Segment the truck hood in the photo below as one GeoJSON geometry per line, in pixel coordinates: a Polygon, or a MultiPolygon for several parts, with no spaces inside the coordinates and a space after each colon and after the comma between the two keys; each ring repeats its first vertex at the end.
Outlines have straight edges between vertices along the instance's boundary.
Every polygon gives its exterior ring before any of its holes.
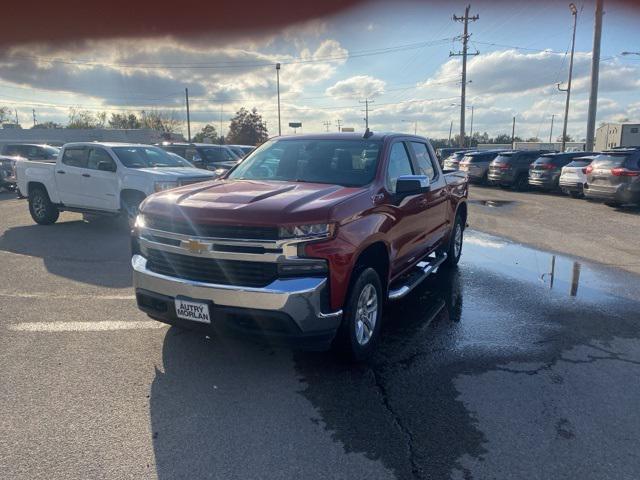
{"type": "Polygon", "coordinates": [[[145,168],[135,169],[134,171],[153,176],[160,180],[169,180],[186,177],[212,177],[216,175],[212,172],[194,167],[160,167],[156,168],[145,168]]]}
{"type": "Polygon", "coordinates": [[[147,198],[142,207],[143,213],[176,218],[186,218],[197,223],[268,226],[287,224],[302,224],[325,223],[333,220],[331,216],[332,207],[348,198],[363,193],[366,189],[323,184],[310,183],[239,180],[222,180],[192,185],[153,195],[147,198]]]}

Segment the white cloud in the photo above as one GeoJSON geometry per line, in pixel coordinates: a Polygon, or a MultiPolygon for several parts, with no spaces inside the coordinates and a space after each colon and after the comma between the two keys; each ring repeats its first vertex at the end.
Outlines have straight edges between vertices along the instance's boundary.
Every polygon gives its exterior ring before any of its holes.
{"type": "Polygon", "coordinates": [[[327,95],[339,99],[351,99],[370,98],[383,94],[386,83],[382,80],[366,75],[358,75],[337,82],[326,90],[327,95]]]}

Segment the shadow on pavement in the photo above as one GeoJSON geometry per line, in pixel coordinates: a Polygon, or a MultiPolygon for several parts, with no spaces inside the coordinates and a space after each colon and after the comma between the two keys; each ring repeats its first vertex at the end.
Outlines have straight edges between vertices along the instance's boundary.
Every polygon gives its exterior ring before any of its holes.
{"type": "Polygon", "coordinates": [[[42,258],[45,266],[50,273],[84,283],[112,288],[119,288],[131,286],[130,247],[130,240],[127,227],[110,218],[102,218],[91,222],[78,221],[61,221],[51,226],[42,226],[35,224],[10,228],[0,236],[0,250],[33,257],[42,258]]]}

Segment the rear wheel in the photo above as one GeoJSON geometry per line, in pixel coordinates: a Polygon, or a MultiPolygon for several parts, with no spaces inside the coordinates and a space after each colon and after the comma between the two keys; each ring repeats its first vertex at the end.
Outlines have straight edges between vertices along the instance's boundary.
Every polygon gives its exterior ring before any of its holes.
{"type": "Polygon", "coordinates": [[[580,192],[576,191],[570,191],[568,192],[571,197],[577,199],[582,197],[584,195],[580,192]]]}
{"type": "Polygon", "coordinates": [[[381,324],[383,300],[381,283],[378,273],[372,268],[366,268],[359,272],[353,282],[348,295],[341,326],[334,342],[334,346],[340,354],[352,361],[362,361],[370,356],[378,340],[381,324]]]}
{"type": "Polygon", "coordinates": [[[527,175],[521,175],[516,178],[516,179],[514,183],[514,189],[518,191],[524,191],[528,189],[529,188],[528,179],[527,175]]]}
{"type": "Polygon", "coordinates": [[[45,189],[41,187],[33,187],[29,193],[29,210],[33,220],[40,225],[49,225],[55,223],[59,217],[59,210],[51,201],[45,189]]]}

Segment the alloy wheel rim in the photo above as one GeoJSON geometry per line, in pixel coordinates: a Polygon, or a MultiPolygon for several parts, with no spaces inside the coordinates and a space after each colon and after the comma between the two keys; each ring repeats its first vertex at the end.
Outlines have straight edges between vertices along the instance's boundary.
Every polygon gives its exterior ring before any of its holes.
{"type": "Polygon", "coordinates": [[[457,223],[456,226],[455,234],[454,239],[454,254],[456,258],[460,255],[462,247],[463,240],[462,239],[462,229],[459,223],[457,223]]]}
{"type": "Polygon", "coordinates": [[[46,209],[44,203],[44,201],[41,195],[36,195],[33,201],[33,208],[35,213],[38,218],[42,218],[45,214],[46,213],[46,209]]]}
{"type": "Polygon", "coordinates": [[[355,329],[356,340],[360,346],[366,345],[371,339],[377,322],[378,308],[378,295],[375,287],[371,284],[367,284],[362,290],[357,301],[355,329]]]}

